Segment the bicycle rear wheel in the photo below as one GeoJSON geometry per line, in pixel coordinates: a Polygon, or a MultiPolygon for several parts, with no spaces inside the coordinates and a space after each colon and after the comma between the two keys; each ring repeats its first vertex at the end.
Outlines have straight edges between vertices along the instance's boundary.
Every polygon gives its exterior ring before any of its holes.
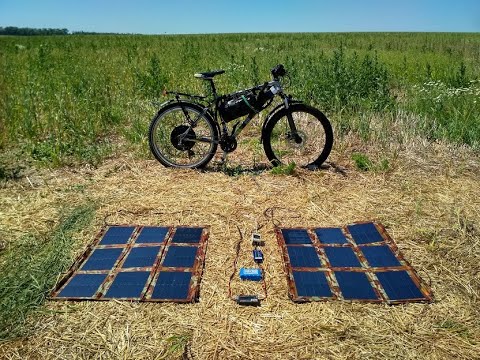
{"type": "Polygon", "coordinates": [[[208,113],[203,114],[203,108],[193,103],[183,102],[168,105],[161,109],[153,119],[150,125],[149,132],[149,144],[152,152],[156,159],[166,167],[189,168],[200,168],[205,166],[212,158],[215,154],[218,144],[218,132],[215,124],[208,113]]]}
{"type": "Polygon", "coordinates": [[[266,125],[262,138],[265,154],[274,166],[293,163],[297,166],[312,169],[318,168],[328,157],[331,151],[333,144],[333,131],[330,123],[324,114],[316,108],[303,104],[293,104],[287,109],[282,109],[275,113],[266,125]],[[293,134],[287,117],[290,111],[296,130],[296,134],[293,134]]]}

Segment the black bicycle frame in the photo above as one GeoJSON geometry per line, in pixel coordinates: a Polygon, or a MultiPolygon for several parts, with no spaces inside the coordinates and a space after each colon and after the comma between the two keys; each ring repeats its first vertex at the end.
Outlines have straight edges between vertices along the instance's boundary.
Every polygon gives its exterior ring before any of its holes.
{"type": "MultiPolygon", "coordinates": [[[[221,135],[219,140],[214,142],[218,143],[226,136],[236,138],[253,119],[258,112],[251,111],[243,120],[237,121],[233,126],[231,133],[229,134],[227,123],[221,116],[219,122],[218,109],[220,103],[226,96],[218,96],[216,90],[213,80],[209,78],[210,85],[212,90],[213,100],[207,102],[207,96],[203,96],[171,91],[165,91],[163,95],[174,95],[175,100],[171,100],[161,105],[165,105],[176,100],[180,105],[189,124],[194,128],[200,118],[206,114],[211,116],[221,135]],[[186,98],[193,99],[204,103],[197,103],[203,110],[193,121],[183,106],[182,100],[186,98]],[[210,110],[214,106],[214,113],[210,110]]],[[[282,98],[283,102],[270,111],[262,127],[262,134],[266,124],[273,114],[282,108],[288,109],[291,103],[298,103],[299,101],[293,100],[287,95],[281,91],[274,95],[282,98]]],[[[297,138],[301,140],[297,132],[291,113],[287,113],[287,117],[290,129],[297,142],[297,138]]],[[[279,84],[276,80],[254,87],[253,89],[263,91],[269,85],[279,84]]],[[[202,141],[202,139],[195,139],[198,141],[202,141]]],[[[188,131],[185,132],[185,136],[188,132],[188,131]]]]}

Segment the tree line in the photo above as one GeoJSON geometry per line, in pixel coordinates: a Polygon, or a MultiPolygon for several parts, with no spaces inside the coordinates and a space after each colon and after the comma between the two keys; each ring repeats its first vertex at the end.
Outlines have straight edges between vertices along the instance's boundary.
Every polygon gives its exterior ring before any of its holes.
{"type": "Polygon", "coordinates": [[[9,26],[5,27],[0,27],[0,35],[14,35],[21,36],[44,35],[82,35],[115,34],[117,33],[100,33],[96,32],[76,31],[71,32],[65,28],[61,29],[55,28],[38,28],[20,27],[9,26]]]}
{"type": "Polygon", "coordinates": [[[66,35],[70,33],[67,28],[62,29],[52,28],[36,28],[20,27],[9,26],[5,27],[0,27],[0,35],[57,35],[66,35]]]}

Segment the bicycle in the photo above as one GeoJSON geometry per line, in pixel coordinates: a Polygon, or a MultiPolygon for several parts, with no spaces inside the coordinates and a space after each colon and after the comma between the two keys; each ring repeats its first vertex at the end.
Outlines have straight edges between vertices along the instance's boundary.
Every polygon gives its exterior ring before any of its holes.
{"type": "Polygon", "coordinates": [[[329,156],[333,143],[333,129],[327,117],[319,110],[285,94],[281,82],[287,73],[283,65],[279,64],[271,70],[272,80],[257,86],[225,95],[218,95],[215,86],[213,78],[226,72],[224,70],[196,73],[195,77],[209,82],[211,90],[211,100],[207,96],[195,95],[173,91],[164,91],[164,95],[173,95],[174,98],[162,103],[149,128],[149,143],[151,151],[157,160],[166,167],[189,168],[202,168],[213,158],[219,145],[223,151],[222,162],[226,159],[227,154],[237,149],[237,136],[259,112],[271,105],[275,97],[280,98],[281,102],[271,110],[262,125],[261,140],[266,156],[274,166],[293,163],[297,166],[312,169],[318,168],[329,156]],[[229,130],[228,122],[239,119],[229,130]]]}

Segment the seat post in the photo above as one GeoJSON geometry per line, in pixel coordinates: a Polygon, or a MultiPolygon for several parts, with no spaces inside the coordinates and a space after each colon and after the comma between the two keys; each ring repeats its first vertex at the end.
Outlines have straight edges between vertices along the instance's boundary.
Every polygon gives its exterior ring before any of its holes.
{"type": "Polygon", "coordinates": [[[215,98],[217,96],[216,91],[216,90],[213,79],[209,79],[210,84],[212,89],[212,92],[215,98]]]}

